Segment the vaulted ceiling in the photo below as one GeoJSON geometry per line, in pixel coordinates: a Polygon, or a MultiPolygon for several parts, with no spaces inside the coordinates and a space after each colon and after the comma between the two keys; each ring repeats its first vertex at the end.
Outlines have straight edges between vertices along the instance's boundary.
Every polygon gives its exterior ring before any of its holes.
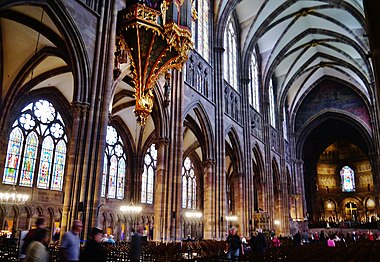
{"type": "MultiPolygon", "coordinates": [[[[337,79],[354,89],[367,106],[372,106],[374,97],[371,85],[373,81],[371,61],[368,59],[369,47],[364,19],[363,4],[361,0],[323,0],[319,1],[293,0],[282,1],[274,0],[213,0],[214,7],[214,22],[217,26],[225,15],[236,14],[240,28],[240,44],[242,63],[247,62],[254,47],[260,56],[262,76],[266,83],[274,76],[277,88],[277,103],[280,109],[286,104],[291,115],[295,115],[301,103],[316,82],[325,77],[337,79]]],[[[8,8],[0,12],[1,48],[2,63],[0,73],[2,81],[1,96],[4,101],[12,86],[29,87],[23,91],[33,90],[45,87],[56,87],[69,103],[76,100],[75,79],[81,75],[74,72],[74,65],[67,46],[68,41],[56,25],[57,21],[49,11],[37,6],[21,5],[8,8]]],[[[117,85],[110,110],[112,114],[120,116],[124,123],[128,123],[130,134],[134,137],[140,132],[144,141],[157,126],[150,117],[144,131],[137,126],[133,112],[134,106],[133,89],[128,82],[129,69],[124,65],[121,82],[117,85]]]]}
{"type": "Polygon", "coordinates": [[[287,103],[290,113],[294,113],[299,103],[315,82],[326,76],[331,76],[340,80],[357,89],[358,93],[367,99],[368,104],[372,104],[373,94],[369,84],[373,81],[371,64],[367,56],[369,52],[369,47],[365,25],[363,5],[362,0],[327,0],[315,1],[293,0],[284,1],[268,0],[245,0],[239,1],[217,0],[215,6],[216,21],[220,21],[227,14],[235,11],[241,28],[240,38],[241,56],[243,60],[248,58],[254,47],[260,55],[261,63],[261,69],[265,86],[273,76],[277,87],[277,104],[281,107],[287,103]],[[230,7],[236,3],[235,9],[230,7]]]}

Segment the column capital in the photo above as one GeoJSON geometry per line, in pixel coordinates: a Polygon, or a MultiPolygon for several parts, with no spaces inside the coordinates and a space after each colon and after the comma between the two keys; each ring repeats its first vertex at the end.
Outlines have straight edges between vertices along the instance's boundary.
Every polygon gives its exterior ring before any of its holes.
{"type": "Polygon", "coordinates": [[[217,162],[213,159],[208,159],[202,162],[203,166],[203,167],[207,167],[208,168],[215,165],[216,163],[217,162]]]}
{"type": "Polygon", "coordinates": [[[88,112],[90,107],[90,104],[86,102],[75,101],[71,103],[71,107],[72,107],[74,111],[84,112],[88,112]]]}
{"type": "Polygon", "coordinates": [[[239,172],[236,172],[236,177],[241,178],[239,177],[244,177],[245,173],[246,172],[241,171],[237,171],[239,172]]]}
{"type": "Polygon", "coordinates": [[[251,79],[249,78],[241,78],[242,83],[248,85],[251,81],[251,79]]]}
{"type": "Polygon", "coordinates": [[[215,46],[214,49],[215,52],[220,53],[224,53],[225,51],[224,47],[220,46],[215,46]]]}
{"type": "Polygon", "coordinates": [[[156,142],[158,145],[158,147],[164,146],[168,146],[170,143],[170,139],[165,137],[161,137],[157,138],[156,142]]]}

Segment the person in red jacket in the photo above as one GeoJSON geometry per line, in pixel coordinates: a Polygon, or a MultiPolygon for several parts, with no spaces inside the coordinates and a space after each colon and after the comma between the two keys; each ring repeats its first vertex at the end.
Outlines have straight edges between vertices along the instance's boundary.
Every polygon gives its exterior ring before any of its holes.
{"type": "Polygon", "coordinates": [[[280,240],[276,237],[278,236],[274,236],[272,240],[272,246],[275,247],[279,247],[281,244],[280,240]]]}

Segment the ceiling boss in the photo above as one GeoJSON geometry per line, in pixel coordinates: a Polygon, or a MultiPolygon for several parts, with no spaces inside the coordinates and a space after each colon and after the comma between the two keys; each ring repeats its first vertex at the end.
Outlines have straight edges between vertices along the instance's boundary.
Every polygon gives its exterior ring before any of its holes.
{"type": "Polygon", "coordinates": [[[153,89],[158,78],[166,73],[171,69],[181,70],[183,65],[188,58],[188,53],[193,47],[191,31],[191,20],[196,18],[196,14],[190,0],[138,0],[136,1],[127,1],[127,8],[118,13],[117,40],[117,49],[115,53],[115,63],[114,78],[117,78],[120,74],[119,64],[127,62],[128,57],[130,61],[131,69],[136,101],[134,112],[139,124],[144,125],[153,108],[153,89]]]}

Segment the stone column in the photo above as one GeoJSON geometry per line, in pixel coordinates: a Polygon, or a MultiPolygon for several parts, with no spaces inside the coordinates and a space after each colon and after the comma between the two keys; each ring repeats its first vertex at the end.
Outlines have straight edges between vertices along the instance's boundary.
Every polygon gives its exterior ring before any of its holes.
{"type": "Polygon", "coordinates": [[[247,212],[246,208],[245,189],[243,186],[244,174],[243,172],[238,172],[235,177],[234,179],[235,187],[235,197],[234,195],[235,203],[235,210],[236,214],[235,214],[238,218],[239,231],[241,236],[245,236],[247,235],[246,218],[247,212]]]}
{"type": "Polygon", "coordinates": [[[154,224],[153,241],[164,241],[164,227],[166,219],[165,212],[167,208],[165,203],[166,195],[165,185],[166,181],[167,171],[165,162],[166,156],[167,148],[169,144],[169,139],[161,138],[156,141],[157,148],[156,178],[155,176],[154,214],[154,224]]]}
{"type": "Polygon", "coordinates": [[[216,107],[215,124],[215,159],[216,161],[214,178],[215,204],[215,216],[217,223],[215,232],[216,232],[216,239],[224,239],[226,230],[225,224],[225,218],[227,214],[226,178],[225,165],[225,152],[224,119],[225,100],[224,97],[223,70],[223,54],[225,50],[222,46],[214,46],[214,79],[215,101],[218,101],[218,106],[216,107]]]}
{"type": "Polygon", "coordinates": [[[214,239],[216,236],[215,228],[218,220],[214,213],[215,208],[215,204],[213,200],[215,193],[213,189],[213,170],[215,166],[215,160],[207,160],[203,162],[203,167],[204,197],[203,201],[204,203],[203,217],[204,231],[203,233],[204,239],[214,239]]]}
{"type": "Polygon", "coordinates": [[[5,163],[6,159],[7,150],[8,140],[9,134],[4,129],[0,129],[0,148],[3,150],[0,150],[0,162],[4,164],[1,164],[0,167],[0,174],[4,174],[5,163]],[[2,160],[4,161],[1,161],[2,160]]]}
{"type": "Polygon", "coordinates": [[[78,164],[80,163],[82,156],[81,147],[80,146],[83,139],[83,123],[85,119],[85,112],[87,111],[88,105],[83,103],[72,103],[73,118],[73,122],[72,129],[68,146],[66,167],[65,178],[65,190],[61,226],[61,236],[63,236],[64,232],[70,229],[70,225],[72,224],[73,220],[77,218],[78,196],[78,192],[80,192],[78,184],[76,183],[78,176],[78,164]]]}

